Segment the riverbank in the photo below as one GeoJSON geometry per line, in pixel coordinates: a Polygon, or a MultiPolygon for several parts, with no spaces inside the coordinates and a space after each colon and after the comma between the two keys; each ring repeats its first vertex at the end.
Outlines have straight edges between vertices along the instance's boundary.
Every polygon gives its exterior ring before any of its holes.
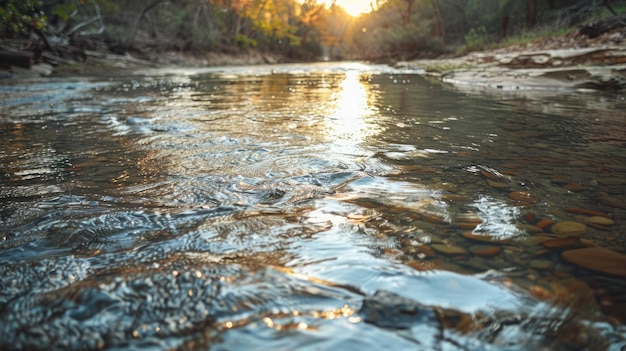
{"type": "Polygon", "coordinates": [[[626,90],[626,27],[622,27],[592,38],[579,33],[498,49],[474,52],[463,56],[424,60],[417,60],[395,63],[396,67],[421,71],[424,75],[438,79],[447,84],[463,87],[505,90],[578,90],[583,89],[606,90],[626,90]]]}
{"type": "Polygon", "coordinates": [[[85,50],[81,60],[67,59],[56,57],[45,58],[39,62],[34,62],[26,67],[19,65],[10,65],[0,66],[0,78],[11,79],[46,76],[61,76],[86,74],[125,70],[171,66],[194,67],[227,66],[234,66],[268,64],[275,64],[285,62],[286,58],[275,54],[265,53],[255,50],[248,50],[235,53],[208,52],[200,54],[195,54],[183,52],[166,52],[150,55],[134,55],[130,54],[120,55],[114,53],[85,50]]]}
{"type": "MultiPolygon", "coordinates": [[[[583,90],[612,90],[617,91],[626,89],[626,27],[620,27],[592,38],[580,33],[575,33],[502,48],[473,52],[457,57],[442,57],[434,59],[421,59],[394,63],[395,67],[421,72],[426,76],[460,88],[513,91],[524,90],[538,91],[583,90]]],[[[256,50],[249,50],[233,53],[223,53],[209,52],[201,54],[193,54],[182,52],[167,52],[148,55],[121,55],[85,50],[83,60],[65,60],[53,57],[44,57],[42,61],[29,67],[9,66],[0,68],[0,78],[16,79],[27,77],[58,75],[70,75],[169,66],[200,67],[286,63],[285,57],[256,50]]]]}

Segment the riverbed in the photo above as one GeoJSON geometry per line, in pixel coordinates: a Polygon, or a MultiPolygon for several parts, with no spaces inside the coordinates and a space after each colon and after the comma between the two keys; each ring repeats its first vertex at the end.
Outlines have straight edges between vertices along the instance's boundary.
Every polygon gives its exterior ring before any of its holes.
{"type": "Polygon", "coordinates": [[[568,90],[517,91],[463,90],[426,80],[413,70],[350,62],[261,66],[197,68],[167,68],[0,82],[0,348],[51,350],[135,349],[290,350],[620,350],[626,347],[626,145],[625,102],[623,94],[568,90]]]}

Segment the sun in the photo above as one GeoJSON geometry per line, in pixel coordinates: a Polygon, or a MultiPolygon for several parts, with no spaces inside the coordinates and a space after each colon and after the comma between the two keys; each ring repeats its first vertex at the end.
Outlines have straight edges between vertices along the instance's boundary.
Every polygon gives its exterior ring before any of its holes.
{"type": "MultiPolygon", "coordinates": [[[[354,17],[357,17],[362,14],[367,13],[371,11],[371,2],[367,0],[337,0],[336,4],[343,8],[346,12],[348,14],[354,17]]],[[[332,2],[332,0],[325,0],[321,1],[329,7],[332,2]]]]}

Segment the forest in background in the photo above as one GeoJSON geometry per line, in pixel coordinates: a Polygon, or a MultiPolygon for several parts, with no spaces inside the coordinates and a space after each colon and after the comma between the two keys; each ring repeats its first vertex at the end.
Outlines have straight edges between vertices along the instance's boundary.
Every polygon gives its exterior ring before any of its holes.
{"type": "Polygon", "coordinates": [[[41,52],[48,52],[48,58],[67,59],[80,59],[86,50],[111,52],[149,58],[164,52],[175,52],[199,55],[209,52],[236,54],[252,50],[267,54],[278,55],[289,61],[308,61],[324,59],[360,59],[375,60],[408,59],[477,50],[512,41],[561,34],[603,18],[613,18],[623,24],[626,2],[622,0],[372,0],[370,13],[353,18],[336,4],[328,6],[312,0],[0,0],[0,26],[1,50],[32,51],[36,60],[41,60],[41,52]]]}

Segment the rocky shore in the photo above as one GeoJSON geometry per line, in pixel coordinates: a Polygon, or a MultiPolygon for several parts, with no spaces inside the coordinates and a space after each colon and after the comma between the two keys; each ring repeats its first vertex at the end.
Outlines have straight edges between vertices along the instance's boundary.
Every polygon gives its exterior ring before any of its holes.
{"type": "Polygon", "coordinates": [[[465,87],[513,91],[520,90],[584,90],[588,89],[599,90],[622,90],[626,88],[626,28],[622,27],[594,38],[588,38],[582,34],[575,34],[527,44],[492,50],[470,53],[462,57],[444,58],[432,60],[417,60],[397,63],[396,67],[417,70],[427,76],[439,79],[444,83],[460,87],[465,87]]]}

